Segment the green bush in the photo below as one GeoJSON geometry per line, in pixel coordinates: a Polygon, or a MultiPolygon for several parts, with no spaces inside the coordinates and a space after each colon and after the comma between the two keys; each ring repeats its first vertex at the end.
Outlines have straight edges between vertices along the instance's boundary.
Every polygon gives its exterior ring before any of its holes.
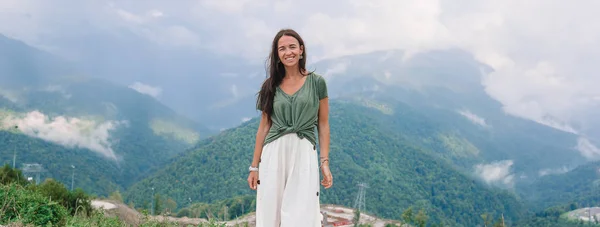
{"type": "Polygon", "coordinates": [[[20,185],[26,185],[29,183],[25,178],[22,173],[22,171],[18,169],[14,169],[7,164],[6,164],[1,168],[0,169],[0,184],[3,185],[7,185],[14,182],[20,185]]]}
{"type": "Polygon", "coordinates": [[[66,187],[61,183],[52,179],[47,179],[41,184],[37,186],[35,190],[41,194],[47,197],[52,201],[57,202],[63,206],[68,210],[71,215],[75,215],[75,213],[81,214],[82,213],[89,216],[92,210],[90,198],[82,189],[78,188],[73,191],[68,191],[66,187]]]}
{"type": "Polygon", "coordinates": [[[0,185],[0,212],[0,224],[6,224],[14,222],[20,222],[24,224],[33,224],[37,226],[41,226],[49,224],[61,226],[65,226],[64,225],[69,212],[57,202],[53,202],[43,195],[26,189],[22,186],[16,183],[12,183],[7,185],[0,185]]]}

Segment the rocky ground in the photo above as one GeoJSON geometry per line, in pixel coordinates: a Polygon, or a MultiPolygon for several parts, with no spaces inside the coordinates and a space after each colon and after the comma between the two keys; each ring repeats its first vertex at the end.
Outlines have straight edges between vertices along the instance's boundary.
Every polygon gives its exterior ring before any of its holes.
{"type": "Polygon", "coordinates": [[[582,208],[565,213],[563,216],[565,216],[569,219],[574,220],[582,220],[586,222],[596,223],[596,221],[600,221],[600,207],[585,207],[587,208],[582,208]]]}
{"type": "MultiPolygon", "coordinates": [[[[129,224],[136,225],[146,218],[161,221],[175,222],[181,225],[192,225],[197,226],[201,223],[208,223],[208,220],[200,218],[190,218],[184,217],[180,218],[167,216],[146,216],[131,208],[124,204],[115,201],[103,200],[93,200],[91,205],[97,209],[104,209],[109,216],[117,216],[129,224]]],[[[321,205],[321,211],[327,219],[327,226],[337,226],[348,227],[353,225],[354,210],[346,207],[328,204],[321,205]]],[[[373,216],[362,213],[360,220],[360,224],[369,224],[374,227],[383,227],[387,224],[394,224],[397,226],[401,226],[399,221],[379,219],[373,216]]],[[[254,217],[254,213],[251,213],[237,219],[225,222],[218,222],[220,223],[224,223],[228,226],[247,226],[255,227],[254,217]]]]}

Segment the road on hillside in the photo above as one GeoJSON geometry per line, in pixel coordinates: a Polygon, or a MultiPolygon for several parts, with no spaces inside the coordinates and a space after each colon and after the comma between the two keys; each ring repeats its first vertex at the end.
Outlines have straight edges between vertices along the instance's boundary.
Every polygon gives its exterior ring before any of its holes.
{"type": "MultiPolygon", "coordinates": [[[[122,220],[129,224],[139,223],[143,215],[124,204],[115,201],[99,200],[91,200],[92,206],[96,209],[104,209],[110,215],[118,216],[122,220]]],[[[320,210],[327,214],[329,223],[330,223],[342,220],[348,220],[351,222],[354,216],[354,210],[349,208],[333,205],[323,205],[320,210]]],[[[208,223],[208,220],[201,218],[191,218],[185,217],[179,218],[175,217],[156,215],[158,216],[150,216],[151,220],[174,222],[185,225],[193,225],[197,226],[201,223],[208,223]]],[[[386,224],[391,223],[397,223],[396,221],[384,220],[362,213],[360,220],[360,224],[370,224],[374,227],[385,227],[386,224]]],[[[253,212],[237,219],[224,222],[220,221],[219,222],[231,227],[248,223],[250,227],[255,227],[255,217],[253,212]]],[[[346,227],[353,226],[352,224],[348,225],[342,225],[346,227]]]]}

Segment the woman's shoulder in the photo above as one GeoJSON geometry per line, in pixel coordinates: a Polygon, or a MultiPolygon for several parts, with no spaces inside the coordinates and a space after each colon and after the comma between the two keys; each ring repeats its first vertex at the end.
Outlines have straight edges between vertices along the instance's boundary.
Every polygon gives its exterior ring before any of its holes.
{"type": "Polygon", "coordinates": [[[314,72],[312,72],[308,75],[312,77],[312,83],[315,90],[319,98],[319,100],[324,98],[328,96],[327,85],[325,78],[319,74],[314,72]]]}
{"type": "Polygon", "coordinates": [[[309,74],[308,75],[313,77],[313,80],[317,82],[325,82],[325,81],[324,77],[320,74],[313,71],[314,72],[309,72],[309,74]]]}

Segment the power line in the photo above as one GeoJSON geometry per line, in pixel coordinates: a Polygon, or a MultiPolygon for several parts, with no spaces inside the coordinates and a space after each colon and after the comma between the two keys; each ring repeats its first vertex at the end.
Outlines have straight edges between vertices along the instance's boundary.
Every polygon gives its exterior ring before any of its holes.
{"type": "Polygon", "coordinates": [[[359,191],[355,200],[354,207],[355,210],[362,211],[366,210],[365,197],[366,192],[366,188],[368,188],[368,186],[366,183],[362,183],[362,182],[357,185],[359,187],[359,191]]]}

